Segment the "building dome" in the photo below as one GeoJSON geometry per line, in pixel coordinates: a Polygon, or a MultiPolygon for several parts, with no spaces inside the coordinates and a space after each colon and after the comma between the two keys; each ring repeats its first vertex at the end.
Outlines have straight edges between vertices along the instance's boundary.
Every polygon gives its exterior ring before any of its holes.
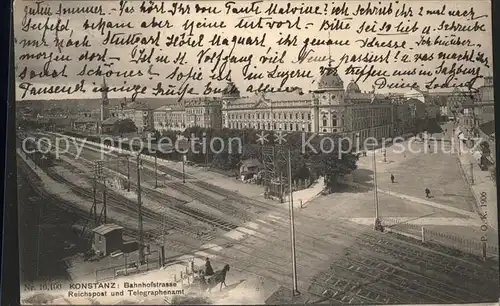
{"type": "Polygon", "coordinates": [[[330,67],[326,68],[320,79],[318,85],[318,89],[344,89],[343,85],[343,81],[341,79],[338,75],[336,69],[334,69],[330,67]]]}
{"type": "Polygon", "coordinates": [[[223,89],[222,93],[222,97],[225,98],[240,98],[240,93],[238,89],[234,83],[232,82],[228,82],[227,86],[223,89]]]}
{"type": "Polygon", "coordinates": [[[347,93],[361,93],[361,91],[359,87],[355,81],[353,80],[348,84],[347,89],[346,88],[347,93]]]}

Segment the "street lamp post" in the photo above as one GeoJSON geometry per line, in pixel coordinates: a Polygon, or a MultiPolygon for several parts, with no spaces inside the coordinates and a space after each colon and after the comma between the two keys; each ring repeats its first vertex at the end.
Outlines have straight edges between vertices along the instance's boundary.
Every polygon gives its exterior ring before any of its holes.
{"type": "Polygon", "coordinates": [[[158,188],[158,179],[157,162],[157,151],[155,151],[154,154],[154,160],[155,176],[155,189],[158,188]]]}
{"type": "Polygon", "coordinates": [[[288,178],[289,188],[289,202],[290,218],[291,246],[293,282],[293,296],[297,296],[301,294],[298,290],[297,274],[296,265],[296,258],[295,235],[294,220],[293,197],[292,181],[291,162],[291,154],[289,148],[288,153],[288,172],[289,180],[288,178]]]}

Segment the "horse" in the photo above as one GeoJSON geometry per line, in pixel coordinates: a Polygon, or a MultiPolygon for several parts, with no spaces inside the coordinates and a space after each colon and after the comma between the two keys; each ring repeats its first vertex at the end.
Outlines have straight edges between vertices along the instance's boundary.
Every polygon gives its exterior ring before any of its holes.
{"type": "Polygon", "coordinates": [[[230,270],[230,267],[227,263],[222,270],[220,270],[216,271],[213,275],[209,276],[202,276],[201,283],[202,290],[206,292],[207,288],[210,293],[212,289],[220,283],[220,292],[222,289],[222,285],[227,286],[225,282],[226,275],[229,270],[230,270]]]}

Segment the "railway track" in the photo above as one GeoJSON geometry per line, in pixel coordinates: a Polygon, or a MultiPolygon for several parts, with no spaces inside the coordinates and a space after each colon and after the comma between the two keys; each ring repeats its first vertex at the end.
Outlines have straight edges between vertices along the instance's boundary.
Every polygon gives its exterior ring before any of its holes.
{"type": "MultiPolygon", "coordinates": [[[[472,290],[472,292],[478,292],[487,296],[492,294],[492,290],[499,289],[489,284],[482,284],[485,278],[490,279],[498,279],[498,274],[494,275],[485,269],[473,269],[460,265],[457,261],[447,260],[440,256],[433,256],[427,253],[421,252],[413,248],[406,248],[399,246],[395,247],[393,243],[384,239],[377,241],[371,237],[363,237],[367,240],[361,240],[357,241],[357,245],[363,247],[367,250],[375,251],[379,254],[383,254],[397,258],[401,262],[402,262],[427,269],[464,281],[465,288],[470,295],[472,290]]],[[[402,264],[398,264],[397,267],[407,270],[402,264]]]]}
{"type": "MultiPolygon", "coordinates": [[[[189,179],[194,179],[195,177],[185,173],[183,174],[182,172],[175,169],[170,168],[166,166],[157,164],[157,169],[160,171],[170,175],[178,179],[184,179],[182,178],[189,179]]],[[[154,162],[152,162],[148,160],[142,160],[143,163],[147,164],[152,167],[154,167],[154,162]]]]}
{"type": "Polygon", "coordinates": [[[177,182],[168,183],[170,187],[191,197],[222,212],[229,214],[245,222],[251,220],[251,218],[246,212],[242,212],[235,207],[224,201],[217,200],[203,193],[196,190],[190,188],[182,183],[177,182]]]}
{"type": "MultiPolygon", "coordinates": [[[[172,209],[196,220],[207,224],[218,229],[222,230],[226,232],[236,229],[238,226],[222,219],[211,215],[202,211],[197,209],[184,206],[187,202],[177,198],[164,194],[152,189],[148,188],[142,187],[142,189],[147,197],[148,196],[154,200],[162,203],[166,203],[168,207],[172,209]]],[[[168,170],[170,174],[176,175],[182,177],[182,173],[175,170],[171,169],[165,167],[164,169],[168,170]]],[[[217,203],[215,200],[210,202],[212,206],[217,203]]],[[[207,240],[212,240],[213,237],[206,236],[207,240]]],[[[75,166],[69,165],[76,170],[78,170],[75,166]]],[[[131,182],[131,186],[138,186],[131,182]]],[[[122,171],[116,171],[123,175],[122,171]]]]}
{"type": "Polygon", "coordinates": [[[219,195],[226,197],[226,198],[235,202],[245,204],[249,206],[257,207],[265,211],[269,211],[272,207],[268,204],[254,199],[248,198],[239,194],[238,194],[233,191],[227,190],[218,186],[213,185],[208,183],[204,181],[194,181],[193,184],[199,187],[207,190],[219,195]]]}
{"type": "MultiPolygon", "coordinates": [[[[482,298],[480,295],[460,289],[460,288],[417,274],[390,264],[369,258],[349,258],[350,262],[368,269],[368,275],[377,275],[369,273],[378,271],[384,279],[388,279],[395,283],[399,284],[403,288],[408,288],[412,290],[416,290],[420,292],[424,292],[427,297],[437,297],[444,302],[463,303],[469,301],[477,301],[482,298]]],[[[423,302],[430,302],[424,299],[423,302]]]]}
{"type": "MultiPolygon", "coordinates": [[[[148,197],[154,201],[159,203],[164,204],[169,208],[196,220],[226,232],[236,229],[238,226],[234,224],[217,217],[211,215],[195,208],[191,208],[185,205],[187,202],[171,196],[165,194],[153,189],[145,187],[141,187],[146,197],[148,197]]],[[[137,188],[137,184],[131,183],[131,188],[137,188]]],[[[76,167],[69,165],[76,170],[78,170],[76,167]]],[[[214,238],[206,237],[204,238],[210,238],[211,241],[214,238]]],[[[126,200],[130,202],[127,198],[126,200]]]]}
{"type": "MultiPolygon", "coordinates": [[[[214,236],[209,233],[198,233],[198,232],[179,220],[164,216],[145,207],[142,208],[142,213],[145,220],[152,222],[156,225],[162,226],[164,224],[194,238],[209,241],[215,238],[214,236]]],[[[108,203],[114,208],[128,213],[137,214],[137,203],[112,193],[113,192],[108,192],[108,203]]],[[[49,169],[46,173],[54,180],[68,187],[71,191],[80,196],[87,199],[93,199],[92,191],[77,185],[69,181],[57,173],[49,169]]],[[[160,230],[157,231],[161,234],[162,234],[160,230]]]]}
{"type": "Polygon", "coordinates": [[[167,202],[168,207],[188,216],[216,227],[223,230],[227,232],[235,229],[239,226],[223,220],[195,208],[191,208],[187,206],[185,206],[186,202],[182,201],[181,203],[177,202],[169,202],[169,196],[162,193],[151,189],[147,189],[148,193],[155,196],[155,198],[160,200],[165,199],[167,202]]]}
{"type": "MultiPolygon", "coordinates": [[[[89,218],[89,211],[84,211],[79,207],[70,202],[60,198],[48,192],[43,188],[39,187],[39,182],[41,181],[33,170],[21,159],[18,164],[19,169],[27,175],[23,175],[31,185],[32,189],[36,192],[38,196],[42,198],[53,202],[60,207],[68,211],[71,211],[82,219],[87,221],[89,218]]],[[[138,229],[131,229],[127,227],[123,223],[118,220],[112,219],[113,223],[117,224],[123,227],[124,234],[129,237],[138,237],[138,229]]],[[[144,237],[146,241],[153,241],[151,238],[153,234],[149,231],[146,231],[144,237]]]]}
{"type": "MultiPolygon", "coordinates": [[[[183,206],[186,202],[151,189],[142,187],[146,195],[162,203],[166,202],[168,207],[198,221],[227,232],[237,228],[237,226],[231,223],[215,217],[196,209],[183,206]]],[[[53,179],[67,185],[71,185],[71,189],[76,193],[85,197],[92,197],[89,191],[64,180],[65,179],[56,174],[52,173],[53,179]]],[[[185,233],[190,232],[188,227],[182,225],[176,220],[169,219],[171,220],[167,220],[169,224],[175,224],[175,229],[180,229],[185,233]]],[[[116,198],[115,201],[118,204],[124,201],[128,204],[127,207],[135,209],[136,204],[127,199],[118,199],[116,195],[110,194],[111,199],[116,198]]],[[[158,222],[155,212],[147,210],[143,208],[143,214],[151,220],[158,222]]],[[[197,238],[209,241],[215,238],[214,236],[209,233],[202,233],[201,237],[197,234],[197,238]]],[[[79,171],[79,169],[72,165],[68,164],[69,167],[72,167],[74,171],[79,171]]],[[[88,164],[91,163],[83,159],[80,159],[88,164]]],[[[120,209],[124,210],[120,205],[116,205],[120,209]]],[[[132,186],[136,185],[132,183],[132,186]]]]}

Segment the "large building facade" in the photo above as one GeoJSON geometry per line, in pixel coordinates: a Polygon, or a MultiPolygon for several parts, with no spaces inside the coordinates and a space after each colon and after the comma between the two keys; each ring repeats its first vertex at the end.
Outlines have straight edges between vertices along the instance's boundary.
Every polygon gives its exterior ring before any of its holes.
{"type": "Polygon", "coordinates": [[[186,127],[186,114],[184,106],[179,104],[168,106],[163,106],[155,110],[153,114],[154,122],[154,129],[161,132],[168,130],[179,131],[183,131],[186,127]]]}
{"type": "Polygon", "coordinates": [[[129,119],[133,121],[137,128],[139,132],[152,131],[154,127],[153,124],[153,110],[147,105],[143,103],[134,102],[130,103],[124,103],[119,106],[116,106],[110,109],[110,115],[121,120],[125,119],[129,119]]]}
{"type": "Polygon", "coordinates": [[[168,106],[163,106],[155,110],[153,114],[154,122],[154,129],[160,132],[166,130],[182,131],[186,128],[196,126],[204,128],[213,128],[217,129],[222,127],[222,112],[221,99],[219,98],[204,97],[200,98],[188,99],[182,101],[182,103],[168,106]]]}
{"type": "Polygon", "coordinates": [[[300,90],[284,93],[263,93],[248,97],[240,97],[239,92],[233,83],[228,84],[222,97],[223,127],[236,129],[251,128],[263,130],[301,131],[317,133],[337,133],[352,139],[358,136],[361,142],[370,136],[378,139],[394,137],[399,130],[403,131],[409,129],[403,124],[398,125],[396,116],[403,116],[403,120],[411,116],[410,108],[406,105],[399,105],[392,102],[390,98],[379,94],[362,92],[356,82],[350,82],[346,88],[340,77],[332,70],[327,69],[318,82],[318,88],[306,94],[300,90]]]}

